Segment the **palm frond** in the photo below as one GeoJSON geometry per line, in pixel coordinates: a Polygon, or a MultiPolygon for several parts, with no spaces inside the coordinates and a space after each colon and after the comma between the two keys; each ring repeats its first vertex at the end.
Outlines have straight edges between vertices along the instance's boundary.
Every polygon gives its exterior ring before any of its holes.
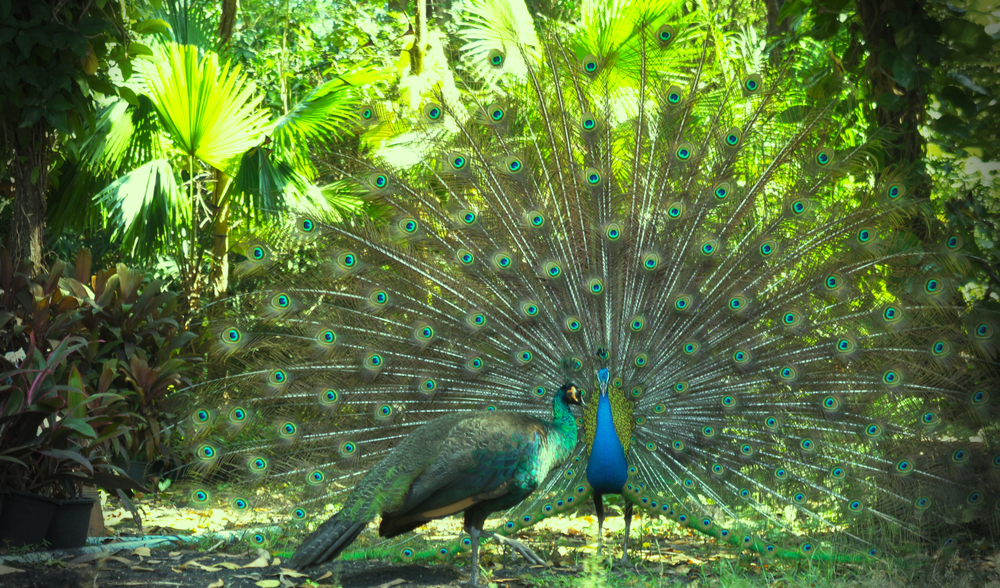
{"type": "Polygon", "coordinates": [[[190,0],[167,0],[160,9],[155,12],[157,17],[167,22],[170,27],[166,37],[175,44],[196,46],[203,51],[214,51],[217,47],[213,24],[204,11],[192,6],[190,0]]]}
{"type": "Polygon", "coordinates": [[[95,132],[89,135],[84,142],[81,151],[80,159],[85,168],[107,175],[116,175],[122,167],[131,169],[162,156],[160,129],[155,108],[150,100],[140,93],[137,97],[137,105],[131,105],[123,99],[116,99],[102,106],[98,113],[95,132]]]}
{"type": "Polygon", "coordinates": [[[143,72],[149,87],[149,96],[158,111],[162,123],[178,150],[230,175],[235,175],[239,159],[243,154],[258,144],[267,118],[267,113],[258,108],[262,98],[255,95],[255,85],[247,80],[238,67],[230,68],[230,64],[220,64],[218,56],[213,53],[207,53],[200,57],[196,46],[168,44],[158,49],[156,59],[143,64],[143,72]]]}
{"type": "Polygon", "coordinates": [[[244,216],[258,220],[276,215],[287,207],[286,193],[304,193],[308,190],[310,183],[294,166],[283,158],[274,157],[274,151],[263,146],[248,151],[242,157],[237,174],[233,178],[233,182],[230,192],[230,205],[245,212],[244,216]]]}
{"type": "Polygon", "coordinates": [[[112,240],[121,237],[125,248],[142,259],[150,259],[165,247],[170,248],[180,238],[177,228],[190,226],[191,213],[190,204],[179,189],[175,179],[175,171],[167,160],[157,159],[139,167],[113,182],[95,196],[94,201],[103,206],[108,217],[106,223],[112,230],[112,240]]]}
{"type": "Polygon", "coordinates": [[[387,78],[389,74],[384,69],[372,67],[364,67],[354,72],[328,81],[313,89],[304,99],[293,106],[289,112],[272,123],[271,134],[272,139],[279,143],[290,140],[300,140],[322,142],[341,136],[345,130],[345,124],[352,120],[357,106],[361,103],[362,97],[358,91],[361,87],[372,84],[387,78]]]}

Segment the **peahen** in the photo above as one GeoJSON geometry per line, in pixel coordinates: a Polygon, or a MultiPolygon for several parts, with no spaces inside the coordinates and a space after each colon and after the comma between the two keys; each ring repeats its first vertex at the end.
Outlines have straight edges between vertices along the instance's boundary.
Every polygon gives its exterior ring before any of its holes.
{"type": "MultiPolygon", "coordinates": [[[[384,459],[364,476],[347,498],[339,512],[321,525],[301,544],[291,560],[292,566],[303,567],[333,559],[349,545],[377,514],[381,514],[379,533],[382,537],[394,537],[412,530],[431,520],[465,511],[464,529],[470,534],[472,586],[478,585],[478,545],[485,520],[491,513],[512,508],[529,496],[552,469],[565,461],[577,444],[577,423],[568,406],[582,403],[576,386],[567,383],[554,395],[552,422],[519,413],[492,411],[461,412],[440,417],[413,431],[384,459]]],[[[536,554],[518,542],[486,532],[508,544],[535,564],[545,564],[536,554]]]]}
{"type": "MultiPolygon", "coordinates": [[[[362,155],[345,155],[343,173],[382,215],[330,223],[304,212],[285,229],[247,241],[237,270],[255,289],[230,299],[226,318],[214,321],[215,351],[226,372],[189,390],[202,403],[188,424],[192,455],[200,477],[191,502],[246,511],[271,505],[295,520],[318,518],[325,506],[398,489],[367,470],[396,460],[409,469],[438,450],[432,443],[400,454],[432,430],[420,425],[457,411],[515,411],[545,417],[552,396],[567,379],[592,392],[569,463],[541,481],[529,498],[506,513],[500,529],[507,534],[582,504],[592,493],[603,525],[603,495],[622,494],[631,508],[663,516],[738,548],[769,555],[854,559],[952,546],[964,536],[994,533],[1000,508],[1000,453],[995,446],[998,405],[997,315],[966,301],[961,290],[970,279],[961,235],[946,232],[912,190],[912,170],[884,163],[885,130],[860,128],[852,92],[820,49],[786,46],[778,58],[661,8],[610,11],[583,21],[579,31],[552,27],[533,42],[508,22],[492,22],[493,42],[470,44],[458,62],[459,89],[428,92],[413,113],[373,105],[359,111],[359,131],[382,144],[362,155]]],[[[369,546],[367,553],[409,559],[419,552],[407,537],[369,546]]],[[[432,552],[450,558],[456,548],[442,545],[432,552]]],[[[453,440],[472,449],[480,439],[453,440]]],[[[487,489],[469,481],[468,493],[487,489]]]]}

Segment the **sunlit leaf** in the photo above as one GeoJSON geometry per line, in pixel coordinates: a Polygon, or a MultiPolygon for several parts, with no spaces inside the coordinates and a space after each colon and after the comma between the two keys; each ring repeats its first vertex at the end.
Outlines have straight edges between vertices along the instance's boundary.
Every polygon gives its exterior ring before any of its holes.
{"type": "Polygon", "coordinates": [[[198,9],[188,0],[167,0],[156,14],[165,27],[156,31],[161,34],[163,38],[182,45],[192,45],[204,50],[216,50],[214,27],[205,11],[198,9]]]}
{"type": "Polygon", "coordinates": [[[159,246],[172,244],[179,237],[177,228],[189,226],[191,216],[190,203],[181,195],[175,180],[175,172],[167,160],[157,159],[139,167],[118,179],[95,196],[95,200],[106,208],[108,216],[108,224],[113,230],[112,238],[123,237],[126,246],[141,257],[152,257],[159,246]]]}
{"type": "Polygon", "coordinates": [[[99,112],[95,132],[84,141],[81,153],[81,160],[89,169],[114,175],[123,167],[133,168],[161,155],[159,147],[160,141],[158,135],[160,131],[155,108],[147,97],[139,95],[135,106],[131,105],[123,99],[114,100],[103,106],[99,112]]]}
{"type": "Polygon", "coordinates": [[[317,86],[301,101],[293,106],[288,113],[272,123],[271,135],[274,140],[279,141],[294,138],[323,142],[342,135],[346,129],[345,124],[353,118],[355,110],[362,100],[357,91],[362,87],[387,78],[386,72],[373,68],[365,68],[349,75],[341,76],[317,86]]]}
{"type": "Polygon", "coordinates": [[[160,115],[161,121],[176,147],[181,151],[231,175],[235,174],[238,158],[257,144],[268,114],[258,108],[262,98],[254,95],[255,85],[247,80],[238,67],[230,68],[229,64],[220,65],[218,56],[210,52],[200,57],[198,48],[188,45],[167,44],[158,49],[157,58],[151,62],[145,62],[142,68],[149,88],[149,96],[160,115]]]}

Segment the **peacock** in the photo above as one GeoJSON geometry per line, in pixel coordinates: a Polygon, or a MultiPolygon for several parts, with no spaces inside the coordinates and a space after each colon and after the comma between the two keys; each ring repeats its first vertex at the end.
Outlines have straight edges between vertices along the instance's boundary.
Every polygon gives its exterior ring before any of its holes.
{"type": "MultiPolygon", "coordinates": [[[[291,560],[292,566],[305,567],[334,558],[348,546],[377,514],[381,514],[379,534],[384,537],[394,537],[412,530],[431,520],[465,511],[464,529],[471,535],[471,586],[478,586],[478,546],[484,522],[490,514],[515,506],[528,497],[553,468],[565,461],[577,444],[577,424],[568,406],[581,403],[577,387],[567,383],[553,396],[553,421],[544,421],[521,413],[492,411],[461,412],[440,417],[422,426],[410,434],[384,459],[364,477],[347,498],[342,509],[321,525],[301,544],[291,560]]],[[[487,532],[486,536],[493,537],[511,546],[534,564],[545,564],[544,560],[520,542],[487,532]]]]}
{"type": "MultiPolygon", "coordinates": [[[[964,539],[995,533],[1000,509],[1000,451],[995,447],[998,406],[997,314],[962,295],[972,276],[963,234],[947,232],[914,188],[921,178],[913,169],[884,160],[889,130],[863,128],[854,91],[820,46],[803,41],[768,50],[749,35],[727,32],[669,5],[620,3],[565,26],[550,22],[539,32],[514,18],[489,22],[487,41],[470,42],[454,62],[457,82],[426,89],[412,110],[373,103],[359,109],[356,129],[370,147],[343,155],[339,173],[379,214],[334,221],[302,209],[284,226],[247,238],[234,269],[245,285],[210,322],[217,375],[187,390],[199,406],[183,423],[192,466],[191,504],[262,516],[265,506],[308,528],[338,506],[343,510],[302,545],[294,561],[305,564],[327,559],[346,543],[313,555],[315,539],[333,525],[348,539],[379,512],[392,535],[432,517],[425,512],[394,527],[392,509],[409,507],[464,465],[448,461],[498,435],[531,446],[510,418],[484,419],[482,435],[449,436],[444,425],[493,411],[547,417],[567,381],[587,394],[578,440],[530,466],[538,486],[522,501],[499,502],[466,518],[468,535],[449,543],[420,543],[419,531],[381,542],[361,542],[363,554],[406,560],[429,553],[445,560],[477,544],[487,511],[502,511],[497,532],[508,536],[551,516],[593,507],[603,528],[605,495],[622,495],[627,522],[635,509],[764,557],[852,560],[952,548],[964,539]],[[399,481],[384,471],[392,466],[405,473],[399,481]]],[[[489,484],[466,476],[455,496],[489,492],[489,484]]]]}

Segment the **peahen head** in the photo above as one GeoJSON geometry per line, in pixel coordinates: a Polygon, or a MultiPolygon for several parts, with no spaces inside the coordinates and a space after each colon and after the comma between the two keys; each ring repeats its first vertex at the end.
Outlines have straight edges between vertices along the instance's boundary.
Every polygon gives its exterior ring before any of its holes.
{"type": "Polygon", "coordinates": [[[583,404],[581,391],[573,384],[567,383],[560,388],[560,392],[566,404],[573,405],[581,405],[583,404]]]}

